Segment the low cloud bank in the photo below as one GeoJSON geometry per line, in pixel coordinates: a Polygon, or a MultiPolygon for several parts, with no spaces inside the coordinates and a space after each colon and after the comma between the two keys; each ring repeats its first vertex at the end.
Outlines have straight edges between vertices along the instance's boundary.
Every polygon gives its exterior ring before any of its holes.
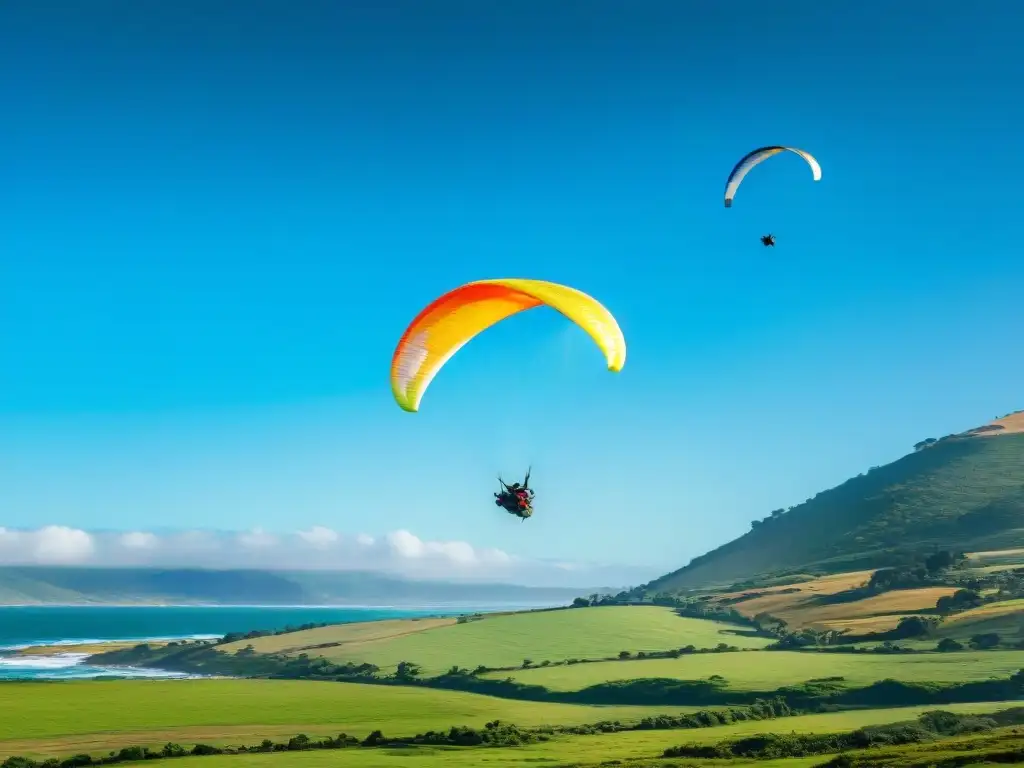
{"type": "Polygon", "coordinates": [[[34,530],[0,529],[0,565],[90,565],[108,567],[154,567],[247,568],[278,570],[354,570],[387,573],[408,578],[476,582],[502,582],[541,586],[617,586],[645,582],[659,574],[626,566],[609,566],[581,563],[528,560],[494,548],[478,548],[464,541],[426,541],[404,529],[377,536],[362,533],[351,536],[322,526],[284,534],[272,533],[258,529],[242,532],[225,532],[194,530],[159,534],[146,531],[116,532],[90,532],[55,524],[34,530]]]}

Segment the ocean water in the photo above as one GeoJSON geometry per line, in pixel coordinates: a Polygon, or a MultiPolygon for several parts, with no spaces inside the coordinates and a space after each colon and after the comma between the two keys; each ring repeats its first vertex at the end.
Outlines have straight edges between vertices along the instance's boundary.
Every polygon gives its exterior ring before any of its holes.
{"type": "Polygon", "coordinates": [[[276,630],[308,623],[342,623],[432,615],[450,615],[511,609],[530,606],[468,606],[413,609],[398,609],[371,607],[141,606],[0,606],[0,679],[69,679],[107,677],[187,677],[182,674],[145,669],[99,667],[83,664],[88,654],[76,652],[76,646],[126,640],[132,641],[218,638],[229,632],[259,629],[276,630]],[[17,651],[33,646],[60,646],[60,652],[46,655],[25,655],[17,651]]]}

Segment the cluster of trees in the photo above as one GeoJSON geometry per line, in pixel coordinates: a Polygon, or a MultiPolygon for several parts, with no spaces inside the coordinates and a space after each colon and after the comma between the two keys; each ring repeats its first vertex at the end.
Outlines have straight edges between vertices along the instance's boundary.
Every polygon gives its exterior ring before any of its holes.
{"type": "Polygon", "coordinates": [[[295,626],[290,625],[278,630],[253,630],[246,632],[229,632],[216,642],[217,645],[222,645],[243,640],[248,640],[263,637],[274,636],[330,626],[330,622],[322,622],[320,623],[307,623],[295,626]]]}
{"type": "Polygon", "coordinates": [[[964,433],[953,433],[945,435],[940,438],[927,438],[914,444],[913,448],[915,452],[952,440],[961,439],[971,436],[991,432],[997,432],[1004,431],[1005,427],[1001,425],[990,424],[971,429],[964,433]]]}
{"type": "Polygon", "coordinates": [[[879,569],[874,572],[865,586],[866,590],[872,593],[878,593],[898,589],[912,589],[943,584],[948,582],[949,571],[958,568],[967,560],[963,553],[940,549],[920,561],[901,566],[879,569]]]}
{"type": "MultiPolygon", "coordinates": [[[[893,641],[915,639],[926,639],[934,634],[940,625],[941,618],[929,616],[910,616],[900,619],[896,627],[887,631],[856,635],[849,634],[847,630],[837,631],[833,630],[823,631],[808,629],[788,631],[785,621],[764,613],[755,617],[764,629],[776,635],[779,639],[764,650],[773,651],[798,650],[812,648],[833,652],[890,654],[899,653],[927,653],[926,649],[911,648],[899,645],[893,641]],[[860,643],[867,641],[882,641],[878,647],[853,647],[853,643],[860,643]]],[[[934,650],[941,652],[954,652],[969,648],[973,650],[989,650],[1001,647],[1004,641],[997,632],[975,634],[969,638],[966,645],[950,638],[938,640],[934,650]]],[[[1016,641],[1012,647],[1024,649],[1024,641],[1016,641]]]]}
{"type": "Polygon", "coordinates": [[[481,729],[465,726],[452,726],[448,731],[431,731],[411,737],[388,738],[379,730],[375,730],[362,740],[344,733],[337,736],[315,739],[301,733],[282,743],[265,738],[259,745],[224,747],[206,744],[197,744],[188,749],[177,743],[168,743],[159,751],[143,746],[130,746],[104,756],[94,757],[88,754],[81,754],[60,760],[53,758],[41,761],[26,756],[12,756],[0,764],[0,768],[83,768],[121,763],[194,756],[251,753],[261,753],[323,749],[333,750],[357,747],[372,748],[396,744],[409,745],[482,746],[516,746],[545,739],[545,735],[521,729],[514,725],[493,721],[481,729]]]}
{"type": "Polygon", "coordinates": [[[608,593],[593,593],[588,596],[575,598],[568,608],[580,608],[606,606],[648,604],[653,604],[653,600],[645,586],[637,586],[614,594],[608,593]]]}
{"type": "Polygon", "coordinates": [[[941,598],[937,601],[936,610],[944,615],[966,611],[984,604],[1024,598],[1024,568],[1014,568],[980,575],[972,573],[956,580],[961,589],[952,595],[941,598]]]}
{"type": "Polygon", "coordinates": [[[831,754],[854,750],[929,742],[958,735],[988,731],[996,728],[1024,724],[1024,708],[1015,708],[984,716],[962,715],[940,710],[922,714],[917,720],[878,726],[872,726],[841,734],[761,734],[729,742],[711,745],[692,743],[666,749],[662,755],[667,758],[731,759],[739,758],[763,760],[791,758],[822,754],[831,754]]]}
{"type": "MultiPolygon", "coordinates": [[[[987,650],[997,648],[1002,644],[1002,639],[998,633],[980,633],[970,637],[967,646],[973,650],[987,650]]],[[[961,643],[951,638],[944,638],[937,643],[936,650],[940,652],[954,652],[964,650],[965,646],[961,643]]]]}
{"type": "MultiPolygon", "coordinates": [[[[818,631],[807,629],[791,632],[785,630],[785,622],[762,613],[759,618],[779,636],[779,640],[766,649],[771,651],[784,650],[796,650],[813,647],[823,647],[828,650],[855,653],[922,653],[928,651],[900,646],[892,641],[915,639],[926,639],[934,634],[940,625],[940,618],[928,616],[908,616],[901,619],[895,628],[884,632],[877,632],[860,635],[850,635],[843,631],[818,631]],[[851,648],[850,644],[865,641],[883,641],[881,645],[873,648],[851,648]],[[779,623],[770,625],[771,620],[779,623]]],[[[1002,640],[998,633],[978,633],[970,637],[966,646],[973,650],[987,650],[1000,647],[1002,640]]],[[[966,645],[949,638],[939,640],[934,650],[941,652],[951,652],[964,650],[966,645]]]]}
{"type": "MultiPolygon", "coordinates": [[[[795,509],[796,505],[785,508],[778,508],[773,510],[765,517],[761,519],[756,519],[751,521],[751,529],[755,530],[763,525],[768,524],[781,518],[786,514],[795,509]]],[[[810,503],[815,498],[809,498],[803,503],[810,503]]]]}

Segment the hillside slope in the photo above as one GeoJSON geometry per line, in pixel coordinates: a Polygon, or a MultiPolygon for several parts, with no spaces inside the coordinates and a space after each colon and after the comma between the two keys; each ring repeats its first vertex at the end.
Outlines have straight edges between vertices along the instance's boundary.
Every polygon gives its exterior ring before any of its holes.
{"type": "Polygon", "coordinates": [[[808,571],[823,573],[889,565],[894,554],[940,547],[968,551],[1024,546],[1024,412],[1017,412],[975,430],[918,444],[916,451],[888,465],[869,471],[784,512],[752,523],[752,530],[743,536],[691,561],[687,566],[648,584],[648,590],[670,592],[684,589],[718,587],[774,573],[808,571]]]}

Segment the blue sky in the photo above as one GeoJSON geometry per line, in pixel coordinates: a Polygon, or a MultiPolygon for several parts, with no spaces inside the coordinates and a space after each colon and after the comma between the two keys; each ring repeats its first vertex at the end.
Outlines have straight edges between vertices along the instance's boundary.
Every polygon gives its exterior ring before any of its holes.
{"type": "Polygon", "coordinates": [[[1021,406],[1024,265],[1019,246],[1023,61],[1014,34],[1024,14],[1018,3],[992,0],[973,9],[943,0],[922,14],[907,4],[782,2],[766,15],[752,2],[697,6],[676,2],[270,2],[16,2],[0,8],[0,173],[0,504],[5,527],[132,531],[202,528],[288,532],[320,525],[346,535],[408,530],[424,541],[463,541],[530,559],[633,565],[657,575],[749,529],[749,521],[905,453],[916,440],[974,426],[1021,406]],[[516,275],[564,282],[595,295],[618,317],[630,347],[624,371],[612,376],[583,332],[543,309],[512,319],[466,346],[436,379],[417,415],[405,414],[392,401],[386,376],[394,344],[408,321],[433,297],[470,279],[516,275]],[[796,156],[774,157],[749,174],[730,211],[721,202],[726,174],[745,151],[774,142],[807,148],[822,162],[820,184],[796,156]],[[497,512],[489,500],[498,470],[512,476],[533,462],[539,514],[525,525],[497,512]],[[774,252],[757,242],[769,230],[779,238],[774,252]],[[522,374],[507,374],[510,354],[521,361],[522,374]]]}

